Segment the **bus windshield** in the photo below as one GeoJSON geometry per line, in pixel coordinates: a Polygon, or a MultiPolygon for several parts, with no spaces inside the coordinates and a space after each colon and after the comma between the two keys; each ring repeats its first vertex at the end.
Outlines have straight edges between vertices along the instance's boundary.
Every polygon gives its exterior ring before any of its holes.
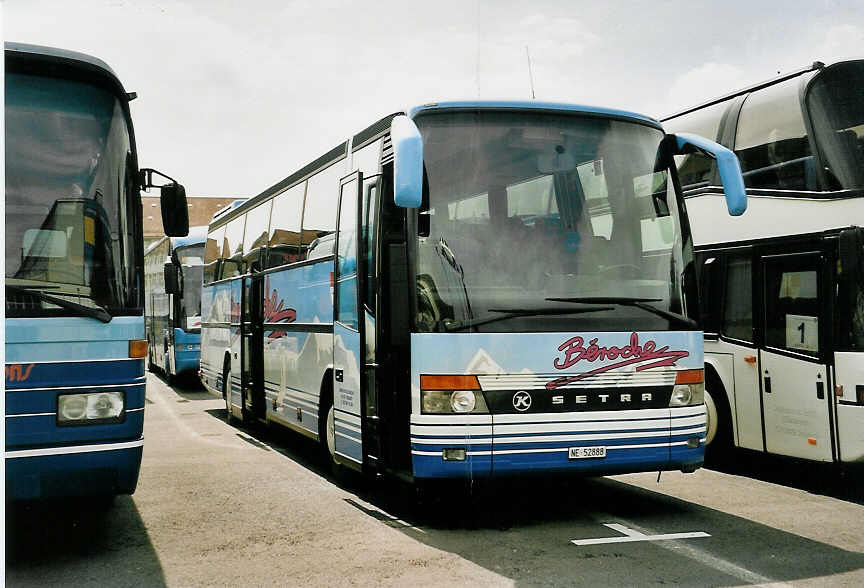
{"type": "Polygon", "coordinates": [[[852,61],[838,64],[830,67],[816,77],[809,89],[806,101],[813,123],[814,134],[823,154],[829,190],[864,188],[864,103],[861,99],[861,89],[864,84],[864,61],[852,61]]]}
{"type": "Polygon", "coordinates": [[[692,256],[689,236],[682,232],[682,215],[669,171],[671,157],[667,154],[662,130],[637,123],[589,116],[499,111],[461,111],[423,114],[416,119],[424,140],[424,155],[428,184],[428,199],[418,217],[417,307],[416,328],[420,331],[450,331],[467,324],[477,331],[560,331],[582,329],[608,332],[635,329],[667,330],[680,326],[656,313],[646,312],[646,304],[662,311],[681,313],[682,272],[692,256]],[[511,320],[486,320],[505,315],[511,320]],[[612,299],[633,303],[616,305],[612,299]],[[580,298],[562,302],[553,298],[580,298]]]}
{"type": "Polygon", "coordinates": [[[198,331],[201,327],[201,291],[203,271],[204,244],[184,247],[176,249],[177,257],[181,265],[183,288],[181,303],[181,310],[185,321],[183,329],[198,331]]]}
{"type": "Polygon", "coordinates": [[[27,295],[27,290],[38,291],[84,306],[102,308],[112,315],[138,313],[142,305],[141,277],[136,270],[139,251],[131,226],[138,198],[133,198],[134,174],[131,165],[131,147],[126,118],[117,98],[108,91],[86,83],[30,75],[6,74],[6,186],[6,282],[17,287],[6,295],[7,316],[36,316],[68,312],[44,297],[27,295]]]}

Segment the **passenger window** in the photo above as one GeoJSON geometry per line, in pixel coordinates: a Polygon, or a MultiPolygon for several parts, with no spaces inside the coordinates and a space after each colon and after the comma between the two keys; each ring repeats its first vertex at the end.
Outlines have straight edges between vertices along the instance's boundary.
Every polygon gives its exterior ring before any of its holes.
{"type": "Polygon", "coordinates": [[[242,260],[242,249],[245,215],[244,215],[231,220],[226,227],[221,256],[223,265],[221,279],[229,278],[241,275],[244,270],[242,260]]]}
{"type": "Polygon", "coordinates": [[[313,240],[332,234],[336,227],[336,210],[339,191],[339,178],[344,175],[345,162],[342,160],[319,172],[308,180],[308,186],[305,200],[301,246],[305,251],[313,240]]]}
{"type": "Polygon", "coordinates": [[[378,174],[380,167],[381,141],[380,139],[354,152],[352,159],[352,171],[361,171],[366,177],[378,174]]]}
{"type": "Polygon", "coordinates": [[[263,269],[261,261],[266,251],[268,240],[268,229],[272,199],[259,205],[247,213],[246,226],[243,243],[243,257],[246,267],[253,268],[257,270],[263,269]]]}
{"type": "Polygon", "coordinates": [[[300,261],[306,258],[305,251],[300,248],[300,237],[301,221],[306,184],[303,182],[292,187],[278,195],[274,198],[269,230],[269,246],[266,267],[271,268],[300,261]]]}
{"type": "Polygon", "coordinates": [[[789,80],[755,92],[749,95],[744,103],[739,117],[735,145],[735,150],[740,162],[746,186],[752,188],[792,190],[818,190],[816,163],[812,155],[802,115],[798,91],[799,78],[789,80]]]}
{"type": "Polygon", "coordinates": [[[220,279],[219,270],[221,264],[220,255],[221,244],[224,237],[225,226],[223,226],[208,234],[205,246],[204,261],[204,268],[203,281],[205,285],[220,279]]]}
{"type": "Polygon", "coordinates": [[[814,256],[790,256],[766,261],[765,276],[766,291],[765,296],[765,318],[766,344],[771,347],[812,355],[817,355],[819,351],[819,315],[818,258],[814,256]]]}
{"type": "Polygon", "coordinates": [[[752,295],[752,264],[751,257],[749,253],[729,256],[727,260],[722,323],[722,334],[731,338],[749,342],[753,342],[752,295]]]}

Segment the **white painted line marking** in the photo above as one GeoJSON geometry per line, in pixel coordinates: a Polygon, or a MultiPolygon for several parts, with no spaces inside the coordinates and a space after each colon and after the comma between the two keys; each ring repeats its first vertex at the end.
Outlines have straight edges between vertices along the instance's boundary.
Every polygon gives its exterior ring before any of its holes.
{"type": "Polygon", "coordinates": [[[573,540],[571,542],[579,546],[646,541],[654,541],[684,539],[704,537],[710,537],[708,533],[700,532],[674,533],[670,534],[647,535],[619,524],[611,523],[604,523],[604,525],[623,534],[623,537],[596,538],[591,539],[573,540]]]}
{"type": "MultiPolygon", "coordinates": [[[[767,586],[774,588],[791,588],[790,584],[780,582],[742,567],[734,563],[697,548],[691,544],[675,541],[671,541],[656,544],[659,547],[677,553],[723,573],[735,577],[748,584],[767,586]]],[[[632,527],[638,528],[637,524],[625,520],[632,527]]],[[[650,532],[647,528],[642,530],[650,532]]]]}

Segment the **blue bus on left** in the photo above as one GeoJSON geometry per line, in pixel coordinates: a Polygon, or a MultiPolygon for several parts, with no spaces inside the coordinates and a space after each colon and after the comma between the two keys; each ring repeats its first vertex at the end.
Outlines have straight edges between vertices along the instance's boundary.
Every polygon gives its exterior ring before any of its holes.
{"type": "Polygon", "coordinates": [[[5,475],[7,500],[71,496],[131,494],[136,488],[142,453],[145,392],[144,362],[147,352],[143,316],[143,251],[140,189],[160,187],[165,233],[181,235],[189,231],[186,198],[182,185],[152,169],[139,169],[129,105],[135,94],[126,92],[114,72],[97,58],[65,50],[10,43],[5,44],[5,231],[5,475]]]}

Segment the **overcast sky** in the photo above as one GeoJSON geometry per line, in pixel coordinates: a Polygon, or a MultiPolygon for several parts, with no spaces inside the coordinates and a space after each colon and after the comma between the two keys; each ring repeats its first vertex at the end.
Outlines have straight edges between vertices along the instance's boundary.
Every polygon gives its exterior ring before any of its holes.
{"type": "Polygon", "coordinates": [[[4,40],[55,46],[96,55],[111,65],[128,90],[139,93],[132,108],[142,166],[155,167],[184,182],[190,196],[252,197],[382,116],[414,104],[449,98],[531,98],[525,46],[530,50],[536,99],[604,105],[660,116],[726,91],[822,60],[864,55],[864,3],[859,0],[657,0],[643,1],[531,0],[345,1],[323,0],[4,0],[3,9],[4,40]]]}

